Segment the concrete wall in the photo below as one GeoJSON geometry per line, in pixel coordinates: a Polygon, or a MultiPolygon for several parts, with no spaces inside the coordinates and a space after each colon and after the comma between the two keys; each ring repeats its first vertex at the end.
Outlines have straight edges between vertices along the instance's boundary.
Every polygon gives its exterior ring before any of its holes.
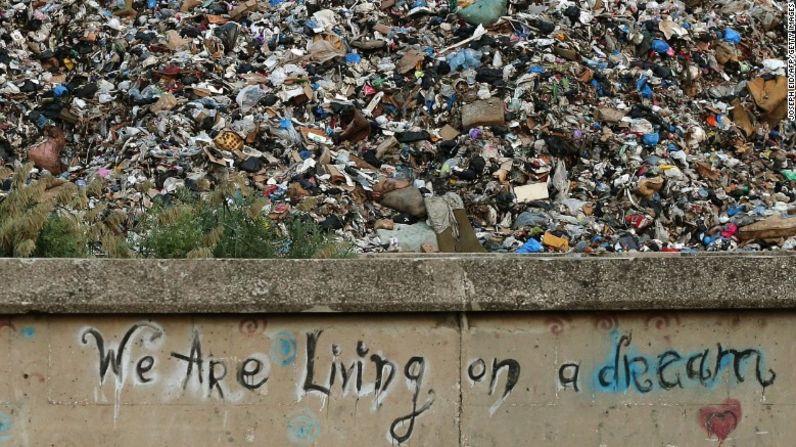
{"type": "Polygon", "coordinates": [[[319,316],[315,315],[139,316],[21,316],[5,319],[0,330],[0,445],[17,446],[290,446],[408,445],[413,446],[787,446],[796,438],[796,378],[791,367],[796,359],[794,312],[654,312],[626,313],[552,313],[319,316]]]}
{"type": "Polygon", "coordinates": [[[796,435],[796,377],[791,366],[796,362],[796,255],[768,256],[650,256],[616,258],[504,257],[399,257],[328,261],[187,261],[0,260],[0,446],[396,446],[792,446],[796,435]]]}
{"type": "Polygon", "coordinates": [[[796,308],[796,252],[788,254],[741,255],[647,255],[583,258],[556,256],[468,256],[384,257],[341,260],[117,260],[0,259],[0,274],[8,286],[0,288],[0,313],[46,312],[51,313],[120,313],[389,312],[491,311],[766,308],[796,308]]]}

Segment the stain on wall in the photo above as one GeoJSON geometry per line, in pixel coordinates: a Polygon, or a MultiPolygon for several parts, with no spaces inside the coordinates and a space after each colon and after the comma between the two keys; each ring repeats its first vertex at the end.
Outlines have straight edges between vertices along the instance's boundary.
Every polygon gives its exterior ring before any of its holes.
{"type": "Polygon", "coordinates": [[[0,443],[10,445],[13,440],[12,430],[13,426],[13,419],[11,415],[4,412],[0,412],[0,443]]]}

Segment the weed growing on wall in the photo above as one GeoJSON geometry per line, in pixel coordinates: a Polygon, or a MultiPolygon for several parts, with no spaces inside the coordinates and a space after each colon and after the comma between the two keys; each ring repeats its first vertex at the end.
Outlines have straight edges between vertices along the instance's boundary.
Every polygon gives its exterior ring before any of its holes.
{"type": "Polygon", "coordinates": [[[269,220],[261,214],[262,204],[238,195],[229,199],[223,197],[211,197],[203,199],[187,190],[181,190],[171,203],[161,203],[150,209],[146,215],[140,229],[142,235],[141,252],[144,256],[160,258],[193,258],[212,257],[235,258],[270,258],[276,256],[279,238],[269,220]]]}
{"type": "Polygon", "coordinates": [[[349,247],[341,244],[308,217],[290,216],[280,221],[271,220],[264,212],[268,202],[234,178],[222,183],[215,191],[201,194],[182,188],[172,195],[157,195],[153,206],[141,211],[136,221],[131,221],[128,213],[110,207],[99,200],[107,188],[99,178],[80,189],[72,183],[50,176],[30,179],[31,166],[27,165],[14,172],[7,168],[0,168],[0,180],[11,178],[11,188],[5,196],[0,196],[0,257],[85,257],[218,258],[287,258],[342,257],[349,255],[349,247]]]}
{"type": "Polygon", "coordinates": [[[142,235],[140,250],[142,256],[160,258],[293,258],[338,257],[347,255],[347,250],[320,229],[315,222],[295,216],[282,223],[275,222],[262,214],[267,202],[237,191],[227,196],[222,193],[213,193],[203,198],[189,190],[180,190],[174,199],[158,204],[147,213],[139,230],[142,235]]]}
{"type": "MultiPolygon", "coordinates": [[[[79,257],[87,255],[87,242],[78,222],[66,209],[76,201],[76,188],[74,184],[62,181],[52,177],[48,177],[32,182],[25,182],[32,167],[26,164],[11,176],[12,191],[0,204],[0,256],[33,257],[79,257]]],[[[4,170],[2,177],[7,177],[12,172],[4,170]]]]}
{"type": "Polygon", "coordinates": [[[109,211],[103,206],[89,207],[90,201],[102,195],[103,185],[98,179],[84,188],[79,188],[73,183],[51,176],[45,176],[37,179],[29,178],[33,166],[29,164],[12,171],[7,168],[1,168],[0,179],[11,177],[11,190],[0,202],[0,256],[9,257],[85,257],[93,255],[120,257],[132,256],[125,242],[124,229],[120,225],[125,215],[109,211]]]}

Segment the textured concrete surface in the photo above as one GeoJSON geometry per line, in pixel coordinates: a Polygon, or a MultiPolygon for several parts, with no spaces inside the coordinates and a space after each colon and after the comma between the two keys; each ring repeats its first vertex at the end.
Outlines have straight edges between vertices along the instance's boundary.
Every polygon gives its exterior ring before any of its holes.
{"type": "Polygon", "coordinates": [[[796,378],[791,369],[793,350],[789,339],[796,334],[793,323],[794,313],[760,313],[747,311],[739,313],[705,312],[583,313],[479,315],[470,319],[468,330],[462,331],[462,446],[659,446],[693,447],[792,446],[796,428],[790,421],[796,378]]]}
{"type": "Polygon", "coordinates": [[[774,255],[702,255],[694,256],[674,255],[585,258],[546,256],[397,256],[369,257],[347,260],[116,260],[0,259],[3,282],[0,291],[0,313],[48,312],[53,313],[212,313],[287,312],[399,312],[553,310],[702,309],[719,308],[792,308],[796,306],[796,257],[792,254],[774,255]]]}
{"type": "Polygon", "coordinates": [[[796,377],[790,369],[795,360],[796,311],[654,312],[551,312],[324,315],[123,316],[75,315],[15,316],[0,321],[0,446],[28,447],[141,446],[432,446],[449,447],[583,446],[772,447],[791,446],[796,438],[796,377]]]}

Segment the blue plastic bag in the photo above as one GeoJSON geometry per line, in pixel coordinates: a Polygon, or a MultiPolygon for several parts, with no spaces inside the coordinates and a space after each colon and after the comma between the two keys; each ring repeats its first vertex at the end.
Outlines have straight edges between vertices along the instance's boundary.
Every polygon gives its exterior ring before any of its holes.
{"type": "Polygon", "coordinates": [[[36,122],[37,127],[42,128],[43,128],[49,124],[49,119],[44,115],[42,114],[37,117],[36,122]]]}
{"type": "Polygon", "coordinates": [[[53,93],[55,97],[60,97],[67,93],[68,93],[68,89],[66,86],[59,84],[60,85],[56,85],[53,89],[53,93]]]}
{"type": "Polygon", "coordinates": [[[468,68],[476,69],[481,66],[481,60],[482,52],[468,48],[466,48],[454,53],[449,54],[446,59],[450,67],[451,71],[457,71],[461,69],[470,69],[468,68]]]}
{"type": "Polygon", "coordinates": [[[544,74],[545,72],[545,68],[541,66],[531,66],[529,70],[528,69],[528,73],[535,74],[544,74]]]}
{"type": "Polygon", "coordinates": [[[724,41],[734,44],[739,44],[742,39],[741,34],[736,31],[730,28],[726,28],[723,32],[722,37],[724,41]]]}
{"type": "Polygon", "coordinates": [[[739,205],[741,206],[733,206],[729,207],[727,211],[727,216],[732,217],[740,213],[742,213],[746,211],[746,207],[743,205],[739,205]]]}
{"type": "Polygon", "coordinates": [[[595,79],[592,79],[591,84],[595,90],[597,94],[598,97],[604,97],[608,95],[605,91],[604,87],[600,82],[595,79]]]}
{"type": "Polygon", "coordinates": [[[538,240],[531,238],[524,244],[514,252],[520,254],[535,253],[539,253],[544,251],[542,244],[538,240]]]}
{"type": "Polygon", "coordinates": [[[652,88],[647,84],[647,76],[643,76],[637,81],[636,86],[637,90],[639,91],[642,97],[647,98],[652,98],[653,94],[652,88]]]}
{"type": "Polygon", "coordinates": [[[671,48],[669,44],[663,40],[659,39],[654,39],[651,45],[651,48],[655,51],[660,54],[664,54],[668,52],[670,48],[671,48]]]}
{"type": "Polygon", "coordinates": [[[642,139],[644,144],[648,146],[653,146],[657,145],[660,140],[660,136],[657,132],[654,132],[643,135],[642,139]]]}

